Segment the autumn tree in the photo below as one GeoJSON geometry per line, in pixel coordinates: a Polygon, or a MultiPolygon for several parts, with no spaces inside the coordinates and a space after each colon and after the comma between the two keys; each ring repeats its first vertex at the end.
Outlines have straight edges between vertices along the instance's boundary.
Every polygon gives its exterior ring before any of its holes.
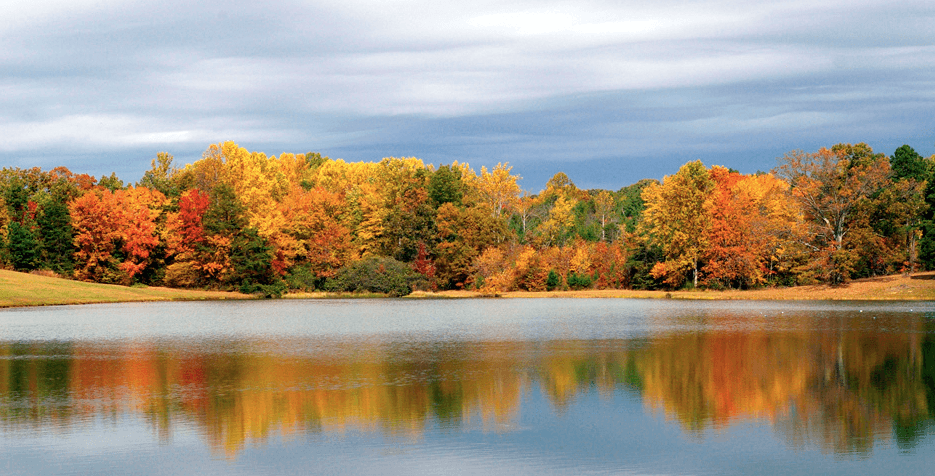
{"type": "Polygon", "coordinates": [[[384,209],[382,213],[382,229],[378,241],[379,245],[378,254],[393,257],[399,261],[408,262],[414,261],[421,243],[433,248],[436,240],[435,210],[429,196],[430,172],[419,159],[411,158],[386,158],[381,161],[380,178],[382,183],[381,190],[384,200],[384,209]]]}
{"type": "Polygon", "coordinates": [[[514,215],[511,222],[516,230],[518,237],[522,242],[526,242],[527,238],[527,233],[534,225],[533,220],[539,218],[539,208],[543,205],[542,195],[532,196],[527,192],[523,192],[517,201],[514,207],[514,215]]]}
{"type": "Polygon", "coordinates": [[[124,221],[118,200],[109,189],[97,189],[84,194],[69,204],[69,209],[72,225],[75,231],[75,277],[80,280],[108,283],[125,283],[125,276],[118,268],[119,260],[114,256],[123,227],[124,221]]]}
{"type": "Polygon", "coordinates": [[[173,165],[174,156],[166,152],[158,152],[156,158],[151,161],[151,169],[145,172],[138,185],[144,187],[158,191],[167,197],[177,197],[180,192],[178,184],[175,178],[178,171],[173,165]]]}
{"type": "Polygon", "coordinates": [[[157,222],[167,201],[166,197],[160,191],[142,187],[131,187],[125,190],[119,190],[115,195],[115,201],[120,210],[120,240],[122,244],[121,248],[124,254],[124,261],[119,265],[121,270],[127,274],[128,278],[132,279],[141,273],[150,265],[153,251],[160,243],[157,222]]]}
{"type": "Polygon", "coordinates": [[[889,163],[884,156],[872,152],[865,143],[854,146],[839,144],[831,149],[823,148],[813,154],[794,150],[779,159],[780,165],[773,173],[789,182],[793,197],[802,209],[813,229],[813,245],[820,258],[814,265],[828,271],[831,282],[838,283],[849,278],[856,256],[845,247],[845,238],[861,220],[861,214],[867,213],[871,198],[886,185],[890,172],[889,163]]]}
{"type": "Polygon", "coordinates": [[[316,187],[307,191],[297,186],[284,199],[280,205],[286,224],[282,230],[289,240],[281,247],[286,251],[287,267],[300,266],[306,269],[318,280],[334,276],[336,271],[347,264],[353,255],[350,232],[342,223],[342,217],[345,212],[346,204],[339,194],[330,192],[320,187],[316,187]]]}
{"type": "Polygon", "coordinates": [[[439,242],[436,248],[436,277],[440,287],[462,287],[467,284],[472,273],[473,261],[483,250],[503,241],[507,233],[506,223],[501,219],[490,214],[488,210],[480,207],[458,208],[447,202],[439,208],[437,216],[437,226],[439,242]]]}
{"type": "Polygon", "coordinates": [[[607,241],[606,232],[607,227],[611,219],[611,215],[614,209],[615,202],[613,196],[608,190],[600,190],[594,198],[596,213],[599,217],[601,228],[601,241],[607,241]]]}
{"type": "Polygon", "coordinates": [[[541,226],[542,232],[547,239],[546,244],[562,246],[570,235],[573,230],[575,222],[574,208],[578,201],[571,197],[567,197],[564,195],[560,195],[555,200],[548,213],[548,219],[543,222],[541,226]]]}
{"type": "Polygon", "coordinates": [[[472,186],[479,198],[479,202],[488,208],[494,216],[500,217],[504,210],[510,210],[518,198],[520,190],[517,182],[521,177],[511,174],[512,167],[503,163],[498,163],[489,173],[484,166],[481,170],[481,175],[470,181],[469,185],[472,186]]]}
{"type": "Polygon", "coordinates": [[[709,230],[709,247],[705,255],[705,264],[702,270],[707,284],[748,286],[762,284],[773,271],[773,262],[782,243],[790,239],[790,235],[795,231],[797,216],[788,199],[788,185],[783,181],[769,174],[746,176],[715,165],[710,171],[716,185],[712,196],[711,223],[709,230]]]}
{"type": "Polygon", "coordinates": [[[685,270],[691,272],[693,286],[697,287],[699,276],[699,262],[709,245],[708,234],[711,223],[712,192],[715,185],[708,171],[699,160],[684,164],[675,175],[665,177],[662,185],[651,184],[643,190],[642,197],[646,204],[646,208],[643,214],[643,231],[662,248],[666,259],[664,263],[658,263],[654,270],[654,277],[666,277],[666,282],[672,285],[683,283],[685,270]]]}

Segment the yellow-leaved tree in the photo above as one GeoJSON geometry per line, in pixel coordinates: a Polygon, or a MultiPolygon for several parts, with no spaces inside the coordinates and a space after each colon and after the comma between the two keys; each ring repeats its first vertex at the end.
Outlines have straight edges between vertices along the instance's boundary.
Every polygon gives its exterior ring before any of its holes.
{"type": "Polygon", "coordinates": [[[661,247],[666,260],[653,268],[653,277],[664,278],[667,283],[673,286],[677,286],[684,282],[686,272],[690,271],[693,285],[697,288],[699,276],[699,262],[709,245],[708,232],[711,225],[712,194],[715,184],[708,171],[700,161],[694,161],[683,165],[675,175],[665,177],[662,185],[654,183],[645,188],[641,194],[646,206],[643,215],[642,230],[652,242],[661,247]]]}

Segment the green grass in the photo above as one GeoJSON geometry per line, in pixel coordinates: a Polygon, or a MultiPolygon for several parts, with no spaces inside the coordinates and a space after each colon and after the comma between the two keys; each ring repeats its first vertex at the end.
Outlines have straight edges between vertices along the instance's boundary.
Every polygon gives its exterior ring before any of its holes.
{"type": "Polygon", "coordinates": [[[129,287],[82,282],[28,274],[4,270],[0,270],[0,307],[38,306],[72,304],[125,302],[154,301],[248,299],[254,296],[231,292],[186,290],[155,287],[145,287],[139,286],[129,287]]]}

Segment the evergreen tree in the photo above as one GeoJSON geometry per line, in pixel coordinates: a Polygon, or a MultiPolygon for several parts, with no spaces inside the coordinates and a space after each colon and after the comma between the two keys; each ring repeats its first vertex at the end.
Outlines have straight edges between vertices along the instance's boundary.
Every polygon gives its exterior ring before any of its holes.
{"type": "Polygon", "coordinates": [[[74,250],[74,234],[68,209],[64,202],[51,199],[45,205],[36,219],[42,244],[41,249],[41,266],[63,274],[70,274],[74,268],[73,258],[74,250]]]}
{"type": "Polygon", "coordinates": [[[30,228],[14,221],[8,225],[7,249],[7,253],[11,265],[17,270],[30,270],[35,269],[38,256],[38,243],[34,234],[30,228]]]}

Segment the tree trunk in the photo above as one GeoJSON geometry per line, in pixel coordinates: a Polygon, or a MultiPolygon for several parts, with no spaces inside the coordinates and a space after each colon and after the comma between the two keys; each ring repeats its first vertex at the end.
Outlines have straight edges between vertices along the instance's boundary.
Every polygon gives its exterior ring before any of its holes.
{"type": "Polygon", "coordinates": [[[698,286],[698,266],[697,259],[696,259],[694,260],[693,261],[693,288],[697,288],[698,286]]]}

